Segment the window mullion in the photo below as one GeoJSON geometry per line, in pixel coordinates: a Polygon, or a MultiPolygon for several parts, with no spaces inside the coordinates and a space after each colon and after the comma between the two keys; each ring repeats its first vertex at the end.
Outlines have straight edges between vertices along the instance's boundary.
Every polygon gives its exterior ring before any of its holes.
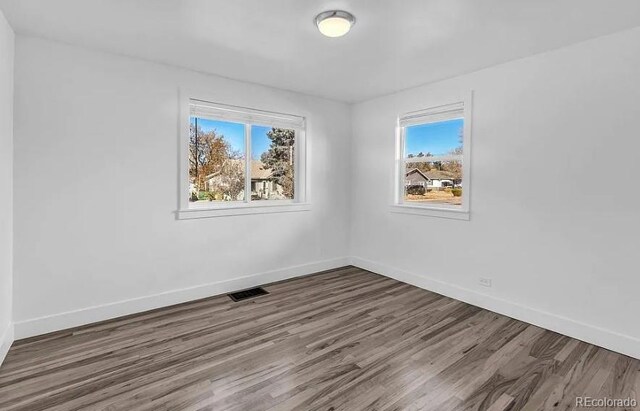
{"type": "Polygon", "coordinates": [[[251,124],[245,124],[245,203],[251,203],[251,164],[252,160],[251,151],[251,124]]]}

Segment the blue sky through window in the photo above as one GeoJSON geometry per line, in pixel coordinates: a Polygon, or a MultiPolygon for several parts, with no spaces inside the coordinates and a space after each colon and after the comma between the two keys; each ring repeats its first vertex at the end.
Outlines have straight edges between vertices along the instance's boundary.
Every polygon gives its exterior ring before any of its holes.
{"type": "Polygon", "coordinates": [[[270,147],[271,141],[268,137],[267,134],[273,127],[259,126],[253,125],[251,133],[252,139],[251,143],[252,159],[260,160],[262,153],[267,151],[270,147]]]}
{"type": "MultiPolygon", "coordinates": [[[[234,151],[238,151],[244,156],[245,149],[244,124],[228,122],[198,118],[198,125],[201,130],[207,133],[213,130],[216,132],[216,135],[223,135],[225,140],[229,143],[234,151]]],[[[191,117],[191,124],[195,124],[195,118],[191,117]]]]}
{"type": "Polygon", "coordinates": [[[446,121],[406,127],[405,142],[405,157],[409,154],[417,155],[420,151],[425,154],[430,153],[433,155],[445,155],[461,145],[460,138],[461,132],[464,124],[463,119],[456,119],[446,121]]]}
{"type": "MultiPolygon", "coordinates": [[[[245,150],[244,131],[244,124],[228,122],[223,121],[198,118],[198,126],[205,132],[215,131],[217,135],[223,135],[225,140],[229,142],[233,150],[238,151],[243,154],[245,150]]],[[[253,159],[260,159],[262,153],[268,150],[271,141],[266,134],[273,128],[269,127],[252,125],[252,152],[251,154],[253,159]]],[[[191,125],[195,124],[195,118],[191,117],[191,125]]]]}

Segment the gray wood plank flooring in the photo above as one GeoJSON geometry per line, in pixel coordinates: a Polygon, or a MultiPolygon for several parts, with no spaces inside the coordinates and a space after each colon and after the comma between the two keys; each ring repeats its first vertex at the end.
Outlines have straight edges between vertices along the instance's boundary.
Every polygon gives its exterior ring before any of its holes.
{"type": "MultiPolygon", "coordinates": [[[[218,296],[15,342],[0,370],[0,410],[384,410],[489,410],[493,411],[582,409],[576,407],[576,396],[599,398],[640,398],[640,361],[354,267],[347,267],[264,286],[271,294],[242,302],[233,302],[226,296],[218,296]]],[[[636,409],[623,407],[590,409],[636,409]]]]}

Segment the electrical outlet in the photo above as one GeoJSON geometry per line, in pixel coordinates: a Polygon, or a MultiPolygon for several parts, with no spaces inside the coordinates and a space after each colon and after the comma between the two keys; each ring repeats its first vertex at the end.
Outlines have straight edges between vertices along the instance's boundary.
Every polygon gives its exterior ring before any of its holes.
{"type": "Polygon", "coordinates": [[[479,280],[479,285],[486,287],[492,287],[492,280],[489,278],[480,277],[479,280]]]}

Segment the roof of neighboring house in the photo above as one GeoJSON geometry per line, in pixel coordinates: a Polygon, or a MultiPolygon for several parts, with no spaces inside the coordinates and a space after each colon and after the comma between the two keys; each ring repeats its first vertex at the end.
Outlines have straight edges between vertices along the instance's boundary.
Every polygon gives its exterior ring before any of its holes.
{"type": "MultiPolygon", "coordinates": [[[[258,180],[272,179],[272,169],[265,168],[264,164],[259,160],[251,160],[251,179],[253,180],[257,179],[258,180]]],[[[220,174],[220,171],[218,171],[213,173],[206,176],[205,178],[208,179],[212,178],[220,174]]],[[[244,160],[236,159],[230,160],[234,164],[236,163],[241,164],[244,160]]]]}
{"type": "Polygon", "coordinates": [[[272,170],[265,167],[263,163],[259,160],[251,160],[251,179],[268,179],[272,178],[272,170]]]}
{"type": "Polygon", "coordinates": [[[423,171],[419,169],[415,168],[406,173],[407,176],[412,173],[416,172],[423,176],[426,180],[448,180],[461,179],[455,173],[446,171],[437,170],[423,171]]]}

